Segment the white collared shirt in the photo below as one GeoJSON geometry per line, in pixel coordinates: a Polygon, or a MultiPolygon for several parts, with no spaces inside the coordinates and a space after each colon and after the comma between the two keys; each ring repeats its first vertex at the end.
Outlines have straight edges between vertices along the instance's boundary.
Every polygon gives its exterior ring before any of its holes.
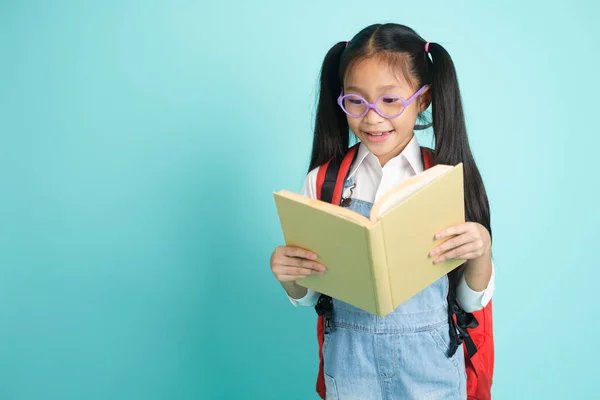
{"type": "MultiPolygon", "coordinates": [[[[361,182],[353,189],[352,198],[369,202],[373,202],[390,189],[398,184],[424,170],[420,146],[414,134],[412,139],[401,153],[386,163],[383,169],[377,157],[369,151],[362,142],[359,146],[357,156],[350,172],[349,177],[355,176],[356,182],[361,182]]],[[[485,307],[491,298],[495,288],[494,284],[495,270],[492,263],[492,273],[487,288],[480,292],[474,291],[469,287],[463,274],[457,288],[457,300],[466,312],[471,312],[485,307]]],[[[318,168],[314,168],[306,177],[302,190],[302,194],[310,198],[316,199],[316,181],[318,168]]],[[[288,296],[293,305],[314,306],[321,294],[309,288],[307,293],[302,299],[295,299],[288,296]]]]}

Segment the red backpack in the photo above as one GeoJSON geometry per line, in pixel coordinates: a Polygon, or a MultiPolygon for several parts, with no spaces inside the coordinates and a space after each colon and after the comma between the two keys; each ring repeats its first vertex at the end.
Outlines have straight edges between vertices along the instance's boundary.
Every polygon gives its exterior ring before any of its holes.
{"type": "MultiPolygon", "coordinates": [[[[467,400],[491,400],[491,390],[494,362],[494,345],[492,323],[492,304],[491,300],[483,309],[471,313],[467,313],[461,309],[452,292],[448,295],[449,307],[449,321],[456,329],[451,329],[452,337],[452,345],[448,356],[454,354],[461,342],[464,342],[465,364],[467,379],[467,400]]],[[[357,154],[358,143],[348,150],[343,157],[334,157],[321,166],[318,171],[316,189],[317,199],[339,205],[342,201],[342,191],[344,183],[357,154]]],[[[317,328],[317,335],[319,350],[319,370],[316,385],[316,390],[321,399],[325,399],[325,387],[322,350],[324,335],[329,333],[332,309],[330,296],[321,295],[315,307],[318,315],[317,328]]],[[[421,150],[425,170],[435,165],[434,155],[431,149],[421,146],[421,150]]]]}

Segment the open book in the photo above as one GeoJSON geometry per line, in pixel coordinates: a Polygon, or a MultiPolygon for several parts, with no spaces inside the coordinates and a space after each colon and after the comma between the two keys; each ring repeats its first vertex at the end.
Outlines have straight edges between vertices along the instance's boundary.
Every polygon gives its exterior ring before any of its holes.
{"type": "Polygon", "coordinates": [[[273,193],[286,245],[304,248],[318,254],[318,261],[328,268],[324,275],[311,275],[296,282],[300,285],[340,300],[377,315],[385,315],[464,262],[460,260],[447,260],[436,265],[428,253],[442,241],[434,238],[435,234],[446,227],[465,222],[463,180],[463,163],[453,166],[437,165],[412,177],[390,190],[374,202],[369,218],[340,206],[313,199],[285,190],[273,193]]]}

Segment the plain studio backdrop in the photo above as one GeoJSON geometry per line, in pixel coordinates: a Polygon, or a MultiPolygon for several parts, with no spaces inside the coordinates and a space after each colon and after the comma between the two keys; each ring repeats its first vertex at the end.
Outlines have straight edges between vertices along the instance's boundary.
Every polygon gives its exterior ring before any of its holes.
{"type": "MultiPolygon", "coordinates": [[[[471,144],[490,196],[497,284],[494,305],[496,357],[494,399],[579,399],[596,397],[596,367],[600,353],[597,302],[600,263],[596,255],[599,222],[597,149],[600,145],[597,123],[598,8],[592,1],[559,2],[537,1],[476,2],[334,1],[321,2],[208,1],[3,1],[0,6],[0,398],[4,400],[61,399],[317,399],[314,388],[318,360],[314,308],[293,308],[269,269],[270,253],[283,242],[272,193],[283,188],[299,192],[308,166],[319,68],[326,52],[335,42],[349,40],[359,29],[376,22],[399,22],[415,28],[426,40],[443,44],[455,60],[462,92],[471,144]]],[[[431,131],[417,134],[422,145],[431,143],[431,131]]]]}

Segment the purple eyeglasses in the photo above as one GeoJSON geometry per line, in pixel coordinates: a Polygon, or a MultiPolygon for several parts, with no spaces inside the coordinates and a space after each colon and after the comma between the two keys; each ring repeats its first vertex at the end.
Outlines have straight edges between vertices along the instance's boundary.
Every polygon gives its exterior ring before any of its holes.
{"type": "Polygon", "coordinates": [[[427,85],[424,85],[407,100],[395,95],[384,95],[380,97],[372,104],[368,102],[361,96],[354,94],[350,94],[344,95],[343,89],[338,98],[338,104],[347,115],[357,118],[360,118],[366,115],[370,109],[374,109],[377,114],[386,119],[392,119],[400,116],[409,105],[426,89],[427,85]]]}

